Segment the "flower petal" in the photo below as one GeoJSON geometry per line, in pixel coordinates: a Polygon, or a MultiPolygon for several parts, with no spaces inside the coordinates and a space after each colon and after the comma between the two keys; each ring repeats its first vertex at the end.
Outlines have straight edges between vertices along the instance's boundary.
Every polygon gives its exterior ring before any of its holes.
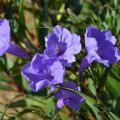
{"type": "Polygon", "coordinates": [[[44,80],[40,81],[36,83],[37,82],[30,81],[30,84],[29,85],[31,89],[35,92],[37,92],[42,89],[46,87],[47,85],[48,87],[48,81],[44,80]]]}
{"type": "Polygon", "coordinates": [[[31,62],[31,66],[33,70],[34,69],[35,72],[42,72],[44,69],[44,65],[41,64],[43,64],[44,56],[45,55],[41,54],[37,53],[33,58],[31,62]],[[39,66],[40,66],[40,67],[39,68],[39,66]]]}
{"type": "Polygon", "coordinates": [[[6,43],[10,43],[10,28],[9,21],[6,19],[0,19],[0,40],[6,43]]]}
{"type": "Polygon", "coordinates": [[[105,30],[106,31],[102,31],[105,35],[105,39],[112,43],[114,46],[116,44],[116,40],[115,36],[112,35],[111,31],[105,30]]]}
{"type": "Polygon", "coordinates": [[[10,42],[10,30],[9,21],[6,19],[0,19],[0,56],[2,56],[7,50],[9,46],[10,42]]]}
{"type": "Polygon", "coordinates": [[[64,105],[63,99],[59,99],[57,102],[56,109],[56,111],[62,108],[64,105]]]}
{"type": "Polygon", "coordinates": [[[53,82],[52,80],[51,84],[63,83],[64,76],[65,74],[65,70],[63,66],[60,62],[61,61],[59,61],[55,59],[54,60],[52,59],[53,60],[51,66],[50,65],[49,69],[51,73],[54,77],[53,82]],[[53,61],[54,61],[54,62],[53,63],[53,61]]]}
{"type": "Polygon", "coordinates": [[[36,83],[44,79],[44,74],[42,74],[42,75],[37,73],[34,69],[31,68],[31,64],[29,63],[27,64],[25,64],[22,68],[22,73],[23,77],[29,81],[29,82],[32,81],[36,83]]]}
{"type": "Polygon", "coordinates": [[[75,103],[75,101],[71,100],[64,100],[64,104],[68,106],[72,109],[77,110],[75,111],[80,111],[80,107],[79,103],[75,103]]]}
{"type": "Polygon", "coordinates": [[[23,58],[29,58],[29,56],[27,52],[23,49],[16,45],[15,43],[11,42],[7,50],[7,52],[16,56],[23,58]]]}

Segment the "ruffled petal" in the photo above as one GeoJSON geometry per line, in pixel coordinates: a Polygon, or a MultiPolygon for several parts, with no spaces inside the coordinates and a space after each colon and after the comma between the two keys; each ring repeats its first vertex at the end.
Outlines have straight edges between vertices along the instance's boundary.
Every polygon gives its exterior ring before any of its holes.
{"type": "Polygon", "coordinates": [[[69,42],[71,42],[69,46],[68,44],[66,51],[68,51],[73,55],[78,54],[81,50],[80,36],[77,35],[73,33],[71,37],[71,41],[69,42]]]}
{"type": "Polygon", "coordinates": [[[50,49],[56,48],[58,45],[57,46],[59,39],[55,33],[53,32],[49,33],[45,38],[45,43],[46,47],[48,47],[50,49]]]}
{"type": "Polygon", "coordinates": [[[102,31],[105,35],[105,40],[107,40],[113,44],[114,46],[116,44],[116,40],[115,36],[112,35],[111,31],[105,30],[106,31],[102,31]]]}

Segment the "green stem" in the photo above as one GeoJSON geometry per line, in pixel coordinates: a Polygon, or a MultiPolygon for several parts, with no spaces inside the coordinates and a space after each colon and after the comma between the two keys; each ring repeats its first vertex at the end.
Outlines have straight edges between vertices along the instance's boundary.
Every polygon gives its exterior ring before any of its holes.
{"type": "Polygon", "coordinates": [[[111,65],[108,69],[107,67],[104,73],[99,82],[99,84],[97,88],[97,95],[99,99],[101,99],[103,91],[103,89],[107,80],[108,75],[111,70],[111,66],[112,67],[111,65]]]}
{"type": "MultiPolygon", "coordinates": [[[[103,103],[103,99],[104,87],[107,80],[107,78],[111,69],[112,66],[111,65],[108,69],[107,67],[99,82],[99,84],[96,90],[97,96],[98,105],[99,103],[101,107],[104,107],[103,103]]],[[[102,109],[101,114],[101,120],[104,120],[104,112],[102,109]]]]}
{"type": "Polygon", "coordinates": [[[90,74],[94,81],[95,83],[96,80],[93,73],[90,66],[89,68],[88,66],[88,70],[90,74]]]}

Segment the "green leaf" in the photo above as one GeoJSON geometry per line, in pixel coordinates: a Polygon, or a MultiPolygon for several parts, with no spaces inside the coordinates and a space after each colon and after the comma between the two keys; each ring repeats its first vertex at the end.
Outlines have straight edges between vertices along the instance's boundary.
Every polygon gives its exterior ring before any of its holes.
{"type": "Polygon", "coordinates": [[[13,88],[9,86],[0,84],[0,90],[8,91],[13,90],[13,88]]]}
{"type": "Polygon", "coordinates": [[[117,6],[118,0],[114,0],[114,4],[116,8],[117,6]]]}
{"type": "Polygon", "coordinates": [[[17,113],[17,117],[20,118],[22,118],[20,117],[28,113],[32,113],[30,114],[34,113],[35,116],[35,114],[39,114],[39,116],[45,115],[44,114],[45,112],[41,110],[42,109],[36,106],[32,107],[34,106],[30,107],[32,106],[28,107],[25,108],[21,111],[17,113]]]}
{"type": "Polygon", "coordinates": [[[53,115],[53,114],[55,110],[55,108],[54,97],[52,97],[47,100],[47,105],[48,109],[47,107],[47,112],[49,115],[53,115]]]}
{"type": "Polygon", "coordinates": [[[112,116],[113,119],[110,120],[120,120],[120,118],[118,116],[111,112],[108,113],[112,116]]]}
{"type": "Polygon", "coordinates": [[[1,118],[3,113],[1,111],[0,114],[0,118],[1,118]]]}
{"type": "Polygon", "coordinates": [[[39,97],[28,95],[26,99],[27,105],[30,106],[38,106],[39,107],[45,111],[47,108],[47,100],[42,97],[39,97]]]}
{"type": "Polygon", "coordinates": [[[23,25],[25,23],[24,14],[24,9],[23,2],[25,1],[21,0],[20,0],[19,7],[19,17],[23,25]]]}
{"type": "Polygon", "coordinates": [[[62,13],[64,13],[65,5],[66,4],[62,4],[59,10],[59,12],[57,16],[56,16],[58,21],[60,21],[62,17],[62,13]]]}
{"type": "Polygon", "coordinates": [[[118,35],[120,31],[120,21],[119,23],[120,19],[120,16],[117,17],[117,20],[116,31],[118,35]]]}
{"type": "Polygon", "coordinates": [[[7,58],[7,68],[9,69],[13,67],[14,66],[14,62],[8,57],[7,58]]]}
{"type": "Polygon", "coordinates": [[[116,98],[113,102],[113,109],[114,113],[119,113],[120,109],[120,97],[116,98]]]}
{"type": "Polygon", "coordinates": [[[90,90],[91,90],[94,95],[96,95],[96,89],[94,84],[91,78],[90,80],[89,78],[88,82],[88,86],[90,90]]]}
{"type": "Polygon", "coordinates": [[[93,104],[97,104],[97,102],[94,98],[87,95],[83,93],[79,92],[79,96],[80,95],[86,99],[84,100],[91,102],[93,104]]]}
{"type": "Polygon", "coordinates": [[[0,72],[0,82],[2,82],[6,83],[10,82],[10,81],[8,77],[4,72],[0,72]]]}
{"type": "Polygon", "coordinates": [[[29,84],[27,80],[25,80],[22,76],[22,86],[25,91],[30,92],[31,91],[28,84],[29,84]]]}
{"type": "Polygon", "coordinates": [[[100,111],[99,110],[95,105],[88,101],[86,101],[86,102],[91,109],[95,115],[97,120],[101,120],[100,111]]]}
{"type": "Polygon", "coordinates": [[[119,81],[115,79],[110,76],[109,76],[106,82],[106,87],[112,96],[112,97],[116,97],[115,98],[119,96],[120,96],[120,82],[119,81]]]}

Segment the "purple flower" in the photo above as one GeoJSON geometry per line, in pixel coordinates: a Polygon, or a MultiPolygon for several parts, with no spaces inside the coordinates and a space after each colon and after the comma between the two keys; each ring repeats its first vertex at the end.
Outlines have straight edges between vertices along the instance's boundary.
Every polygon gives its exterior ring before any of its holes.
{"type": "MultiPolygon", "coordinates": [[[[84,103],[84,98],[81,96],[69,90],[66,90],[60,89],[55,95],[56,98],[58,99],[56,107],[56,110],[59,110],[60,109],[65,105],[77,111],[81,110],[80,109],[80,105],[83,101],[84,103]]],[[[61,85],[67,88],[74,89],[72,90],[80,91],[80,87],[79,89],[74,82],[66,82],[68,83],[64,83],[61,85]]]]}
{"type": "Polygon", "coordinates": [[[107,30],[103,31],[98,30],[95,26],[89,26],[91,27],[87,27],[85,35],[85,44],[87,51],[87,55],[82,61],[80,67],[80,72],[81,72],[86,68],[94,61],[96,61],[103,64],[108,67],[109,67],[109,65],[120,60],[120,54],[118,52],[118,48],[114,47],[115,43],[116,45],[116,39],[112,34],[111,32],[107,30]]]}
{"type": "Polygon", "coordinates": [[[0,56],[1,56],[7,52],[8,53],[10,53],[20,57],[27,58],[29,57],[27,53],[22,49],[16,45],[12,42],[11,42],[10,38],[11,40],[10,35],[10,28],[9,21],[5,19],[0,19],[0,56]]]}
{"type": "Polygon", "coordinates": [[[61,63],[57,60],[55,59],[57,58],[48,59],[46,60],[44,56],[45,55],[40,54],[36,54],[33,58],[31,62],[23,66],[22,70],[22,74],[24,78],[25,78],[29,81],[29,85],[32,90],[36,92],[43,88],[47,86],[51,86],[52,87],[56,84],[64,82],[63,81],[65,72],[64,68],[61,63]]]}
{"type": "Polygon", "coordinates": [[[81,49],[80,38],[81,37],[73,33],[70,33],[66,28],[62,28],[62,27],[58,25],[54,27],[53,31],[48,34],[45,38],[45,43],[46,47],[45,54],[46,54],[48,58],[52,58],[55,57],[59,59],[63,65],[67,66],[69,67],[74,61],[75,63],[75,57],[74,55],[79,53],[81,49]]]}

